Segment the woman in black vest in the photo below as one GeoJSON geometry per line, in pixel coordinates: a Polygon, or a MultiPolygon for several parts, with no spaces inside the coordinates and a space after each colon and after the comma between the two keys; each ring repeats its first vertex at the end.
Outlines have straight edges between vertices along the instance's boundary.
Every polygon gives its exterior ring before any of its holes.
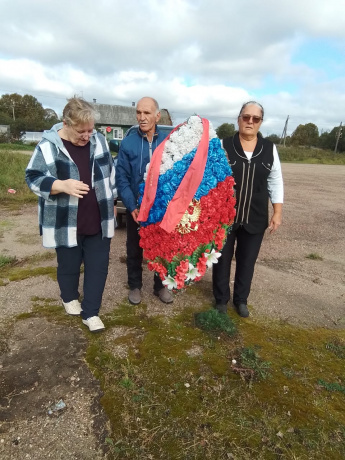
{"type": "Polygon", "coordinates": [[[233,302],[238,314],[243,317],[249,317],[247,303],[254,271],[255,264],[267,226],[271,233],[277,230],[282,221],[283,183],[279,158],[276,146],[270,141],[261,137],[258,133],[264,117],[264,108],[256,102],[251,101],[244,104],[241,109],[238,118],[239,131],[232,137],[223,140],[223,146],[228,155],[235,181],[236,201],[236,216],[232,228],[217,264],[213,264],[213,292],[216,302],[216,309],[222,313],[227,313],[227,304],[230,299],[230,268],[235,246],[236,267],[233,294],[233,302]],[[268,207],[268,198],[273,206],[273,214],[269,224],[268,207]]]}

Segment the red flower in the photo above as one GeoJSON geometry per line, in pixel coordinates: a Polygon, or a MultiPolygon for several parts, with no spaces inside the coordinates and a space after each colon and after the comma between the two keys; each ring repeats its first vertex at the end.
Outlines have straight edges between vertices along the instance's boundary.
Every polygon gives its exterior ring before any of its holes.
{"type": "MultiPolygon", "coordinates": [[[[228,228],[232,225],[235,214],[235,199],[233,195],[234,178],[230,176],[220,183],[205,196],[200,199],[201,212],[198,221],[191,223],[191,232],[182,234],[175,230],[169,233],[159,227],[160,222],[140,228],[140,245],[143,249],[144,257],[150,261],[148,266],[150,270],[157,272],[162,280],[169,274],[174,277],[177,284],[177,289],[181,289],[185,284],[186,274],[189,269],[190,258],[199,247],[206,245],[211,248],[222,249],[228,228]],[[175,265],[170,265],[176,256],[182,257],[180,264],[174,269],[175,265]]],[[[206,264],[207,260],[203,254],[197,262],[196,267],[201,275],[194,280],[199,280],[205,273],[207,268],[206,264]]],[[[188,207],[188,213],[192,214],[194,208],[188,207]]]]}

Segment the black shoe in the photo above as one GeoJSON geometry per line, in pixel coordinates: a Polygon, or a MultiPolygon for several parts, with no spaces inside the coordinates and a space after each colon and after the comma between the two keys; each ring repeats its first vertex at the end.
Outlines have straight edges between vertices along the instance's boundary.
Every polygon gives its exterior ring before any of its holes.
{"type": "Polygon", "coordinates": [[[249,311],[247,307],[247,304],[243,302],[239,302],[241,303],[234,303],[235,307],[236,310],[239,315],[239,316],[244,317],[248,317],[249,315],[249,311]]]}
{"type": "Polygon", "coordinates": [[[227,312],[227,304],[216,304],[215,307],[216,310],[220,313],[226,314],[227,312]]]}

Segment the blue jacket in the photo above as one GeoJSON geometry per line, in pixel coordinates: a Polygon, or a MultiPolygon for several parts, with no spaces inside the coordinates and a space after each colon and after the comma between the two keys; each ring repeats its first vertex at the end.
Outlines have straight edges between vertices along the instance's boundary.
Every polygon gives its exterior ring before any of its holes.
{"type": "MultiPolygon", "coordinates": [[[[150,160],[150,145],[145,134],[138,128],[137,132],[126,137],[122,140],[117,158],[116,173],[116,183],[118,195],[123,202],[126,208],[131,212],[138,208],[138,197],[139,185],[143,180],[146,167],[150,160]]],[[[152,144],[152,152],[166,138],[167,133],[160,132],[156,126],[156,131],[153,137],[152,144]]]]}
{"type": "MultiPolygon", "coordinates": [[[[63,144],[58,132],[64,124],[60,123],[53,126],[51,130],[44,132],[42,141],[38,144],[26,169],[26,181],[29,187],[39,198],[39,225],[44,247],[54,248],[62,246],[72,247],[77,245],[77,224],[78,198],[64,193],[53,195],[49,194],[53,183],[56,179],[65,180],[70,178],[80,180],[79,171],[63,144]]],[[[90,160],[92,167],[92,185],[95,191],[100,210],[102,234],[103,238],[111,238],[114,234],[114,209],[115,185],[115,173],[111,156],[105,139],[103,135],[95,131],[90,138],[90,160]]]]}

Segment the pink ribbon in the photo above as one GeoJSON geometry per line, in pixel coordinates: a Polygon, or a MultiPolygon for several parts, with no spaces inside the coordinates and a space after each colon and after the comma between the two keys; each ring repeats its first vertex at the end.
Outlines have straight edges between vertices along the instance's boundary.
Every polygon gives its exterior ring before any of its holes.
{"type": "MultiPolygon", "coordinates": [[[[203,133],[193,160],[178,188],[174,196],[168,206],[162,221],[159,226],[169,233],[173,231],[182,218],[185,212],[193,198],[202,180],[207,160],[209,140],[209,123],[207,119],[202,118],[203,133]]],[[[165,143],[170,136],[168,136],[155,150],[152,158],[147,177],[143,199],[138,218],[139,221],[146,221],[155,199],[162,155],[164,149],[165,143]]],[[[170,134],[180,127],[179,124],[170,134]]]]}

